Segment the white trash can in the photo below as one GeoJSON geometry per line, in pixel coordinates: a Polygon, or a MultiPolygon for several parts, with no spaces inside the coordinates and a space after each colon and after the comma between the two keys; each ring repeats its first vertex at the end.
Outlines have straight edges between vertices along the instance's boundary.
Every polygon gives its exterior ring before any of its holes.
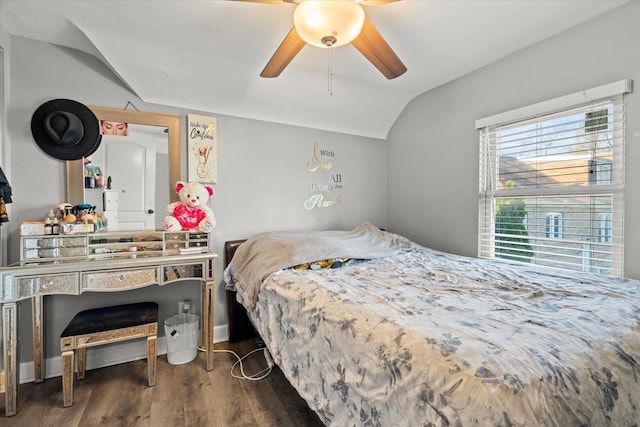
{"type": "Polygon", "coordinates": [[[187,363],[195,359],[198,348],[198,335],[199,317],[198,315],[186,313],[172,316],[165,320],[164,324],[167,347],[167,359],[169,364],[176,365],[187,363]]]}

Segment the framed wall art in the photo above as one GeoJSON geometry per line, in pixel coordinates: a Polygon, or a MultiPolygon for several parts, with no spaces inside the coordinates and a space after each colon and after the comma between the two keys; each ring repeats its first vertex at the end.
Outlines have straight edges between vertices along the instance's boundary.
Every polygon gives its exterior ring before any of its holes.
{"type": "Polygon", "coordinates": [[[187,117],[188,127],[188,136],[187,140],[188,152],[188,157],[187,161],[188,169],[188,179],[190,182],[213,183],[217,183],[217,125],[215,117],[189,114],[187,117]]]}

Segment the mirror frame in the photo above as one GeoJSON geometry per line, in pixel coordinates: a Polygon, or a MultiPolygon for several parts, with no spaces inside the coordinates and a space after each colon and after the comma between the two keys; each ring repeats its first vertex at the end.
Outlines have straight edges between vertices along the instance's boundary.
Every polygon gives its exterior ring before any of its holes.
{"type": "Polygon", "coordinates": [[[178,197],[174,187],[177,182],[181,180],[182,164],[181,137],[181,120],[180,116],[166,114],[145,112],[117,109],[90,105],[88,106],[99,120],[106,120],[134,124],[156,126],[164,127],[168,129],[169,189],[170,195],[169,200],[173,202],[178,201],[178,197]]]}

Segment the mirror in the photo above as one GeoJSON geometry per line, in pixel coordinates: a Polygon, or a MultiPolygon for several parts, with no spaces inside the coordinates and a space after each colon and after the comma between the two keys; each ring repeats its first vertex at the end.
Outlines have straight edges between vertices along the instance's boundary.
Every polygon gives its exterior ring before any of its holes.
{"type": "MultiPolygon", "coordinates": [[[[156,127],[166,130],[168,157],[168,165],[158,165],[159,169],[168,170],[168,186],[166,182],[166,175],[163,184],[168,192],[168,198],[161,197],[171,202],[179,200],[174,188],[176,182],[181,179],[181,170],[182,160],[181,151],[180,124],[181,120],[179,116],[135,111],[122,110],[95,106],[88,106],[94,113],[97,119],[130,124],[132,129],[152,129],[156,127]]],[[[84,159],[67,162],[67,202],[73,205],[84,203],[96,204],[96,202],[87,200],[87,192],[84,180],[85,172],[84,159]]],[[[161,207],[155,206],[156,213],[160,215],[165,211],[165,203],[161,207]]],[[[107,138],[119,138],[104,135],[100,149],[104,148],[107,138]]],[[[122,183],[113,186],[127,192],[127,187],[121,187],[122,183]]],[[[105,170],[104,175],[109,176],[109,172],[105,170]]],[[[134,227],[139,229],[152,227],[134,227]]],[[[101,211],[102,205],[96,210],[101,211]]],[[[124,138],[121,142],[127,142],[124,138]]],[[[104,184],[106,188],[106,176],[104,184]]]]}

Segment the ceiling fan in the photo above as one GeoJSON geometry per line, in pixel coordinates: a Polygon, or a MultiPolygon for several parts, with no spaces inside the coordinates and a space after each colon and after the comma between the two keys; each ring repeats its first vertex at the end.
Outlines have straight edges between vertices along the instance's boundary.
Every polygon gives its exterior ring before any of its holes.
{"type": "Polygon", "coordinates": [[[359,5],[373,5],[390,3],[398,0],[327,0],[323,1],[315,0],[306,1],[298,0],[236,0],[249,2],[274,4],[291,3],[297,4],[294,14],[294,26],[284,39],[262,71],[259,76],[269,78],[277,77],[307,43],[321,47],[336,47],[350,42],[357,49],[388,79],[393,79],[405,73],[407,68],[377,30],[372,23],[365,18],[363,8],[359,5]],[[328,26],[320,26],[323,19],[328,26]]]}

